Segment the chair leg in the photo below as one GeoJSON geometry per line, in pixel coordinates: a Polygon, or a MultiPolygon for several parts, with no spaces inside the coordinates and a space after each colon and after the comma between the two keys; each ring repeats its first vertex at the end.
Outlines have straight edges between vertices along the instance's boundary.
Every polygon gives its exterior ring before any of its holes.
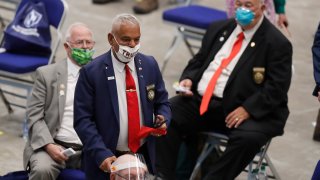
{"type": "Polygon", "coordinates": [[[168,62],[173,53],[177,48],[178,46],[181,42],[183,38],[181,34],[178,31],[177,34],[175,36],[173,41],[172,42],[172,43],[167,52],[165,55],[164,60],[164,62],[161,68],[161,73],[163,74],[167,65],[168,62]]]}
{"type": "Polygon", "coordinates": [[[265,155],[265,159],[274,177],[274,179],[279,180],[281,180],[280,176],[274,166],[271,160],[267,154],[265,155]]]}
{"type": "Polygon", "coordinates": [[[8,112],[10,113],[14,112],[13,111],[12,107],[11,107],[9,102],[5,96],[1,88],[0,89],[0,95],[6,107],[8,112]]]}
{"type": "Polygon", "coordinates": [[[199,156],[195,166],[193,170],[189,180],[195,180],[198,173],[201,167],[201,165],[203,162],[212,151],[215,147],[215,146],[209,143],[205,143],[205,144],[201,153],[199,156]]]}

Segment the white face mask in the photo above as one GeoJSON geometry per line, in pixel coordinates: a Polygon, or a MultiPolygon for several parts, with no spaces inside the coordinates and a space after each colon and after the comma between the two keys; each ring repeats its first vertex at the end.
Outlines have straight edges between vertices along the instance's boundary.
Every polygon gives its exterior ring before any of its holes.
{"type": "Polygon", "coordinates": [[[114,38],[117,43],[119,47],[118,53],[117,51],[116,54],[119,60],[124,63],[128,63],[128,62],[132,61],[138,52],[140,48],[140,43],[138,44],[133,48],[127,47],[129,46],[120,45],[117,41],[114,35],[114,38]]]}

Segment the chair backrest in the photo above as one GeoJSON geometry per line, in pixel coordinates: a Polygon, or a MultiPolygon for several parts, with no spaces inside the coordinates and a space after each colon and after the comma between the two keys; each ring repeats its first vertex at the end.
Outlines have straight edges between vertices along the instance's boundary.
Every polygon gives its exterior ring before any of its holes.
{"type": "MultiPolygon", "coordinates": [[[[63,1],[65,0],[31,0],[37,2],[42,2],[44,3],[46,7],[46,11],[51,25],[58,29],[59,26],[63,20],[64,15],[66,7],[67,7],[65,2],[63,1]]],[[[17,9],[17,11],[19,11],[29,0],[22,0],[17,9]]]]}

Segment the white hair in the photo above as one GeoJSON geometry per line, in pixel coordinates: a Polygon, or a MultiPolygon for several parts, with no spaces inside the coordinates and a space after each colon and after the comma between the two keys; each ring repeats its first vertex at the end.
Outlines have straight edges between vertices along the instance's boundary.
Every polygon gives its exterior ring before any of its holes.
{"type": "Polygon", "coordinates": [[[112,22],[112,33],[116,33],[115,32],[120,26],[120,25],[124,24],[129,23],[140,26],[140,24],[138,20],[134,15],[130,14],[122,13],[124,14],[120,14],[115,17],[112,22]]]}
{"type": "Polygon", "coordinates": [[[74,22],[76,23],[72,23],[67,29],[65,36],[65,40],[68,41],[70,40],[71,36],[72,30],[77,27],[86,27],[91,34],[93,39],[93,35],[94,36],[92,31],[91,30],[88,26],[88,25],[85,24],[81,22],[74,22]]]}

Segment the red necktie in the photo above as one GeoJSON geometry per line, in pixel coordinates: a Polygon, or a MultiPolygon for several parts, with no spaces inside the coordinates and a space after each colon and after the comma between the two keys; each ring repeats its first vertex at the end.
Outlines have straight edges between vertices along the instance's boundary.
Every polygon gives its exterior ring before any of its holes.
{"type": "Polygon", "coordinates": [[[130,70],[127,64],[125,65],[126,77],[126,95],[127,101],[128,121],[128,146],[131,151],[135,153],[139,148],[140,146],[140,141],[138,136],[140,129],[140,119],[139,110],[138,97],[137,95],[135,83],[130,71],[130,70]]]}
{"type": "Polygon", "coordinates": [[[223,69],[226,68],[231,61],[237,54],[240,50],[244,37],[244,35],[242,31],[238,36],[238,37],[232,48],[230,55],[226,58],[221,61],[221,64],[216,71],[209,82],[202,99],[200,107],[200,115],[204,114],[207,111],[209,102],[213,93],[216,83],[223,69]]]}

